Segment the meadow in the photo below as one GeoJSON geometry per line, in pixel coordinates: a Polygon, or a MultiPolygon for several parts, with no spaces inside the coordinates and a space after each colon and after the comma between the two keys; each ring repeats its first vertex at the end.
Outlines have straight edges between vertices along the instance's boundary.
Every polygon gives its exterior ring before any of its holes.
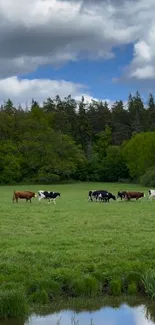
{"type": "MultiPolygon", "coordinates": [[[[78,297],[82,296],[89,297],[101,294],[119,295],[123,293],[134,294],[139,291],[144,291],[149,294],[150,287],[145,283],[149,278],[149,272],[155,268],[155,200],[149,201],[147,195],[148,189],[138,185],[128,184],[78,183],[64,185],[36,186],[6,186],[0,187],[0,305],[0,316],[14,316],[26,311],[28,305],[35,303],[45,304],[60,297],[78,297]],[[145,191],[146,197],[138,201],[125,202],[110,200],[110,203],[88,202],[88,192],[92,189],[105,189],[115,194],[120,190],[130,190],[145,191]],[[43,190],[60,191],[61,197],[56,200],[56,205],[47,203],[44,199],[39,205],[37,198],[33,198],[31,203],[21,200],[17,203],[11,203],[14,189],[19,190],[43,190]]],[[[154,274],[151,278],[155,279],[154,274]]]]}

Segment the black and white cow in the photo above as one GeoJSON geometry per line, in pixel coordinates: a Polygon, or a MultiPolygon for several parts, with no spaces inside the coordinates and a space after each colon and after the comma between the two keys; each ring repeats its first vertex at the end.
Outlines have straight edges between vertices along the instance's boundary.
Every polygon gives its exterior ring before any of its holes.
{"type": "Polygon", "coordinates": [[[39,203],[42,199],[47,199],[50,201],[48,202],[49,204],[52,200],[55,205],[56,203],[55,201],[58,196],[59,198],[61,194],[58,192],[53,192],[40,190],[39,192],[38,190],[38,199],[39,203]]]}
{"type": "Polygon", "coordinates": [[[117,199],[120,198],[122,199],[120,200],[125,199],[126,193],[128,192],[124,191],[118,191],[117,197],[117,199]]]}
{"type": "Polygon", "coordinates": [[[99,197],[99,199],[103,201],[104,202],[108,202],[108,204],[110,199],[116,200],[115,194],[114,196],[113,194],[106,191],[101,191],[99,197]]]}
{"type": "Polygon", "coordinates": [[[90,191],[89,191],[88,195],[88,199],[89,201],[93,201],[93,197],[94,198],[97,200],[95,201],[100,200],[100,195],[102,191],[100,190],[92,190],[90,191]]]}
{"type": "Polygon", "coordinates": [[[149,199],[155,198],[155,190],[149,189],[148,194],[149,199]]]}
{"type": "Polygon", "coordinates": [[[105,202],[109,202],[110,199],[113,198],[111,199],[116,200],[116,198],[113,194],[108,192],[109,191],[101,190],[97,190],[95,191],[89,191],[88,199],[89,201],[93,201],[93,198],[97,199],[96,200],[97,202],[97,200],[105,202]]]}

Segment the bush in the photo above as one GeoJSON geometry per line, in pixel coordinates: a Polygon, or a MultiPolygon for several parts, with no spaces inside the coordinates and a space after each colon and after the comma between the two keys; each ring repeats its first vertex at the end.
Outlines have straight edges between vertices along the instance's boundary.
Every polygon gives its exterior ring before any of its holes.
{"type": "Polygon", "coordinates": [[[133,295],[137,293],[137,286],[135,282],[134,281],[132,282],[128,285],[128,291],[127,291],[129,295],[133,295]]]}
{"type": "Polygon", "coordinates": [[[147,169],[145,174],[141,177],[140,181],[141,185],[145,186],[154,187],[155,187],[155,168],[153,167],[148,169],[147,169]]]}
{"type": "Polygon", "coordinates": [[[110,283],[110,294],[114,296],[118,296],[121,295],[122,291],[122,284],[120,279],[115,279],[117,280],[111,280],[110,283]]]}
{"type": "Polygon", "coordinates": [[[60,177],[59,175],[50,173],[51,174],[47,173],[49,174],[43,173],[38,173],[37,179],[37,183],[44,184],[49,184],[56,183],[60,181],[60,177]]]}
{"type": "Polygon", "coordinates": [[[147,272],[146,272],[142,278],[143,284],[144,284],[145,292],[147,295],[153,299],[155,299],[155,271],[151,270],[147,272]]]}
{"type": "Polygon", "coordinates": [[[32,300],[32,297],[36,295],[33,295],[39,292],[45,291],[48,295],[48,297],[50,300],[59,295],[60,297],[61,293],[61,287],[59,283],[54,281],[51,279],[43,280],[45,279],[40,279],[32,282],[27,291],[28,296],[30,296],[30,300],[32,300]]]}
{"type": "Polygon", "coordinates": [[[28,310],[28,308],[25,296],[24,295],[21,291],[15,290],[7,290],[5,291],[1,291],[0,294],[0,318],[5,318],[23,316],[27,314],[28,310]]]}
{"type": "Polygon", "coordinates": [[[44,305],[49,303],[48,293],[43,289],[44,290],[40,290],[38,289],[37,291],[33,293],[30,297],[30,301],[32,301],[32,302],[44,305]]]}

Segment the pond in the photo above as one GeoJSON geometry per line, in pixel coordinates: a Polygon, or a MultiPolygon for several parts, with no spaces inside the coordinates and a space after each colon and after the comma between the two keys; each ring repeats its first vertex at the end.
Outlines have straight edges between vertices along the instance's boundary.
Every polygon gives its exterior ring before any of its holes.
{"type": "Polygon", "coordinates": [[[102,307],[98,305],[96,309],[91,307],[83,308],[64,308],[59,310],[59,307],[56,312],[52,311],[50,314],[47,310],[38,314],[32,314],[27,321],[20,319],[0,321],[0,325],[151,325],[155,324],[155,303],[149,302],[140,301],[136,302],[135,301],[131,303],[127,302],[112,303],[112,305],[106,304],[102,307]]]}

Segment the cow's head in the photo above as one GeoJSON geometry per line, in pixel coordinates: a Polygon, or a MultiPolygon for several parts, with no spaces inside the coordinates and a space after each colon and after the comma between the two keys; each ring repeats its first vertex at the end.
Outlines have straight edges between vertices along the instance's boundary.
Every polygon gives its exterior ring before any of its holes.
{"type": "Polygon", "coordinates": [[[112,194],[111,193],[111,198],[114,200],[116,200],[116,196],[112,194]]]}

